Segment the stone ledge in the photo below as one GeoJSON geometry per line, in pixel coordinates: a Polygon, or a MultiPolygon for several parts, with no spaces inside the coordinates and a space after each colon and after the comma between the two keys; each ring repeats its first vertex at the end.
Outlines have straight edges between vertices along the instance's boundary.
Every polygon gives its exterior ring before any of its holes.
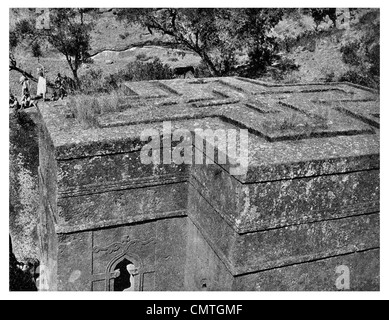
{"type": "Polygon", "coordinates": [[[346,266],[350,272],[350,291],[380,291],[380,249],[369,249],[371,250],[357,252],[334,257],[331,257],[299,264],[287,266],[251,274],[244,275],[236,277],[233,286],[233,290],[240,291],[242,290],[247,291],[336,291],[340,290],[336,286],[336,281],[341,274],[336,272],[340,266],[346,266]]]}
{"type": "Polygon", "coordinates": [[[379,248],[379,214],[375,213],[299,225],[241,235],[237,234],[223,219],[198,193],[194,191],[189,193],[192,198],[188,216],[198,229],[206,241],[232,274],[236,276],[301,263],[312,261],[375,248],[379,248]]]}
{"type": "Polygon", "coordinates": [[[224,220],[237,233],[241,235],[249,233],[309,223],[314,223],[323,221],[380,212],[379,187],[376,183],[379,178],[379,171],[362,171],[339,175],[333,175],[294,179],[281,181],[275,181],[245,185],[235,181],[227,173],[223,172],[216,177],[214,173],[219,169],[217,165],[204,170],[200,169],[192,173],[189,182],[191,186],[224,220]]]}
{"type": "MultiPolygon", "coordinates": [[[[151,128],[159,128],[158,123],[169,120],[181,121],[203,119],[206,124],[206,117],[219,117],[241,128],[246,128],[258,136],[258,142],[265,138],[268,142],[306,139],[309,138],[336,137],[344,135],[374,134],[375,130],[368,126],[371,122],[365,123],[359,120],[363,117],[371,120],[370,114],[361,114],[360,110],[353,107],[350,112],[356,113],[357,117],[339,113],[332,105],[344,101],[357,103],[363,100],[371,101],[371,111],[375,118],[379,113],[378,96],[376,92],[345,84],[304,84],[283,86],[275,85],[265,85],[258,81],[238,78],[218,78],[202,82],[195,86],[194,81],[172,80],[153,82],[130,83],[126,85],[140,91],[136,98],[143,104],[116,114],[117,121],[114,114],[108,114],[98,117],[101,125],[107,128],[91,129],[83,129],[76,120],[66,118],[66,108],[55,104],[38,106],[45,124],[48,128],[53,142],[57,149],[57,158],[67,158],[91,155],[102,152],[106,154],[115,149],[114,144],[126,138],[128,145],[125,149],[139,150],[139,132],[146,127],[151,128]],[[264,107],[276,110],[290,117],[293,112],[298,112],[304,117],[300,107],[308,103],[313,106],[323,100],[328,103],[320,108],[328,108],[331,114],[330,119],[342,122],[341,130],[335,125],[331,125],[325,130],[314,130],[310,136],[297,131],[266,133],[259,124],[272,120],[272,113],[261,113],[260,108],[255,112],[258,102],[264,107]],[[290,99],[290,95],[278,95],[282,91],[270,93],[264,89],[272,87],[276,88],[289,87],[297,90],[287,90],[292,94],[299,93],[303,95],[291,102],[296,111],[277,108],[274,104],[285,103],[290,99]],[[160,104],[160,97],[148,97],[147,93],[162,86],[169,99],[168,104],[160,104]],[[267,98],[260,98],[259,102],[257,95],[262,92],[267,92],[267,98]],[[342,99],[341,94],[351,95],[352,99],[342,99]],[[335,90],[341,95],[326,94],[335,90]],[[346,122],[350,122],[349,128],[343,128],[346,122]],[[230,106],[231,101],[236,104],[230,106]]],[[[309,114],[305,121],[309,124],[311,120],[309,114]]],[[[127,97],[131,105],[132,95],[127,97]]],[[[215,123],[215,129],[220,126],[215,123]]]]}
{"type": "Polygon", "coordinates": [[[63,226],[55,225],[55,232],[58,234],[68,234],[89,231],[99,229],[114,227],[118,227],[126,225],[141,223],[149,222],[164,219],[170,218],[183,217],[187,216],[187,210],[179,210],[172,212],[164,212],[151,214],[140,215],[123,219],[115,220],[101,221],[94,223],[85,224],[83,225],[63,226]]]}

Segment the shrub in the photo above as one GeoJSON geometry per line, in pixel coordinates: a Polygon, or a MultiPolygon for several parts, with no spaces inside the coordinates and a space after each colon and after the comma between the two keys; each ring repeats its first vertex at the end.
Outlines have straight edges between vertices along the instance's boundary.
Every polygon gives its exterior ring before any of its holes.
{"type": "MultiPolygon", "coordinates": [[[[266,74],[270,75],[270,77],[274,80],[279,81],[284,80],[291,75],[294,71],[298,71],[300,66],[296,64],[293,60],[286,57],[280,57],[277,61],[272,64],[272,66],[268,67],[266,71],[266,74]]],[[[252,77],[252,74],[249,73],[245,76],[249,77],[252,77]]]]}
{"type": "Polygon", "coordinates": [[[328,82],[326,83],[333,82],[334,82],[336,77],[335,71],[330,67],[325,67],[321,69],[321,74],[322,74],[318,80],[321,81],[328,82]]]}
{"type": "Polygon", "coordinates": [[[139,61],[145,61],[149,59],[145,53],[140,53],[136,55],[136,60],[139,61]]]}
{"type": "Polygon", "coordinates": [[[107,94],[119,90],[119,83],[126,81],[140,81],[155,80],[170,79],[174,78],[174,72],[167,64],[163,64],[157,57],[150,62],[143,62],[137,61],[129,63],[126,67],[115,74],[103,75],[103,71],[100,69],[89,69],[84,75],[80,76],[80,87],[77,93],[88,94],[107,94]]]}
{"type": "Polygon", "coordinates": [[[311,30],[306,30],[296,35],[283,38],[281,38],[278,44],[281,51],[292,52],[294,48],[301,47],[307,50],[313,50],[313,52],[316,48],[316,38],[317,38],[319,34],[317,31],[311,30]]]}
{"type": "Polygon", "coordinates": [[[324,78],[324,82],[328,83],[330,82],[334,82],[335,77],[335,73],[333,71],[331,72],[330,72],[326,74],[325,74],[324,78]]]}
{"type": "Polygon", "coordinates": [[[104,91],[102,85],[102,73],[103,73],[101,69],[89,69],[84,75],[80,76],[80,91],[84,93],[91,93],[102,92],[104,91]]]}
{"type": "Polygon", "coordinates": [[[350,70],[340,76],[339,81],[343,82],[343,81],[361,85],[373,88],[379,88],[379,83],[375,80],[367,75],[353,70],[350,70]]]}
{"type": "Polygon", "coordinates": [[[38,42],[34,42],[32,45],[31,49],[32,51],[33,57],[40,57],[42,56],[42,52],[40,44],[38,42]]]}
{"type": "Polygon", "coordinates": [[[360,41],[353,41],[345,44],[341,47],[340,51],[342,54],[342,60],[347,64],[349,64],[356,67],[358,66],[362,63],[361,58],[358,54],[358,52],[361,46],[362,45],[360,41]]]}
{"type": "Polygon", "coordinates": [[[212,77],[212,75],[209,69],[205,63],[201,61],[199,65],[195,69],[195,77],[198,78],[205,78],[212,77]]]}
{"type": "Polygon", "coordinates": [[[85,95],[78,95],[70,98],[69,102],[69,106],[74,116],[84,127],[84,128],[97,127],[97,122],[96,115],[100,112],[100,108],[98,100],[96,98],[85,95]]]}
{"type": "Polygon", "coordinates": [[[103,71],[100,69],[89,69],[85,74],[80,77],[80,87],[79,91],[85,94],[105,93],[109,93],[113,90],[118,90],[118,85],[115,76],[111,75],[103,76],[103,71]]]}
{"type": "Polygon", "coordinates": [[[281,57],[272,65],[275,67],[279,70],[284,73],[287,73],[291,71],[295,71],[299,70],[300,66],[296,64],[294,60],[287,57],[281,57]]]}
{"type": "Polygon", "coordinates": [[[119,81],[136,81],[153,80],[172,79],[174,76],[173,70],[167,64],[163,64],[158,58],[154,58],[152,62],[143,62],[137,61],[129,63],[124,70],[118,72],[115,78],[119,81]]]}
{"type": "Polygon", "coordinates": [[[343,61],[350,66],[350,70],[342,76],[342,80],[377,88],[380,86],[380,14],[378,9],[371,9],[366,12],[360,17],[358,25],[355,27],[355,31],[346,33],[343,44],[340,50],[342,54],[343,61]]]}

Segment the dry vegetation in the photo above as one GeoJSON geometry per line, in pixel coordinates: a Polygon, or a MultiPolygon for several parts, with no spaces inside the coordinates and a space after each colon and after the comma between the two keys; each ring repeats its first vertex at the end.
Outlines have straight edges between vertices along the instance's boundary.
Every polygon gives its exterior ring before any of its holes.
{"type": "Polygon", "coordinates": [[[114,112],[121,111],[127,108],[126,99],[119,93],[114,91],[109,94],[105,95],[101,95],[96,97],[92,97],[88,95],[80,95],[72,96],[67,102],[68,107],[71,113],[71,116],[75,118],[86,128],[97,127],[97,117],[102,114],[114,112]]]}

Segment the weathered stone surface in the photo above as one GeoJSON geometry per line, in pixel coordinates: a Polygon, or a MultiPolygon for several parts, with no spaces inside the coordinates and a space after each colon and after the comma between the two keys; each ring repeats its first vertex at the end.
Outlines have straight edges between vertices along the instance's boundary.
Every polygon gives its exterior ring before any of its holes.
{"type": "MultiPolygon", "coordinates": [[[[47,290],[114,290],[118,289],[153,290],[336,290],[333,272],[339,263],[348,265],[353,271],[352,290],[379,290],[379,284],[379,98],[376,92],[348,84],[273,85],[243,78],[213,78],[126,83],[123,88],[128,104],[121,111],[96,115],[97,127],[88,129],[76,119],[69,117],[69,107],[56,104],[39,106],[42,127],[40,133],[40,161],[42,214],[40,225],[42,259],[48,265],[47,290]],[[248,171],[233,177],[229,170],[235,161],[234,155],[221,164],[217,156],[223,154],[217,147],[215,161],[212,165],[142,165],[139,154],[146,143],[139,138],[143,129],[153,129],[163,133],[163,121],[171,121],[172,129],[187,129],[194,135],[195,129],[247,129],[249,133],[248,171]],[[118,273],[126,273],[123,263],[136,269],[135,274],[124,279],[118,273]]],[[[160,140],[160,148],[168,137],[160,140]]],[[[195,153],[199,146],[192,146],[195,153]]]]}
{"type": "Polygon", "coordinates": [[[59,245],[58,246],[58,290],[63,291],[91,291],[90,279],[92,264],[91,265],[92,257],[92,233],[84,232],[82,233],[78,233],[62,235],[59,235],[58,240],[59,245]]]}
{"type": "Polygon", "coordinates": [[[223,262],[204,238],[204,237],[190,219],[188,225],[188,237],[187,256],[185,270],[185,288],[189,291],[228,291],[232,289],[233,281],[233,277],[231,273],[223,262]]]}
{"type": "Polygon", "coordinates": [[[188,290],[184,283],[185,279],[185,263],[187,255],[186,244],[187,244],[189,235],[188,226],[189,220],[185,217],[177,218],[161,220],[157,221],[156,226],[157,230],[156,239],[156,247],[155,256],[156,270],[154,278],[154,288],[151,284],[153,278],[150,274],[148,281],[145,277],[143,291],[181,291],[188,290]]]}
{"type": "Polygon", "coordinates": [[[307,223],[375,212],[379,212],[379,170],[360,171],[348,173],[307,177],[296,179],[269,181],[256,184],[242,184],[225,171],[221,171],[217,164],[207,166],[197,166],[193,169],[191,183],[195,188],[230,225],[239,233],[258,231],[296,224],[307,223]]]}
{"type": "Polygon", "coordinates": [[[61,230],[84,230],[105,227],[112,225],[122,224],[168,217],[186,215],[186,208],[187,202],[186,191],[187,187],[186,183],[179,183],[145,188],[121,190],[116,190],[89,195],[85,195],[73,197],[69,196],[60,199],[58,203],[59,216],[59,220],[61,224],[61,230]]]}
{"type": "Polygon", "coordinates": [[[86,159],[73,159],[66,161],[62,161],[58,163],[58,185],[59,191],[62,195],[82,193],[86,189],[102,189],[102,187],[116,189],[122,186],[126,187],[135,181],[138,185],[143,182],[146,184],[160,184],[167,183],[169,178],[179,182],[180,177],[186,178],[186,171],[184,166],[170,165],[142,165],[139,152],[132,152],[132,153],[90,157],[86,159]]]}
{"type": "MultiPolygon", "coordinates": [[[[113,291],[115,287],[113,273],[116,262],[124,258],[132,262],[140,270],[135,280],[136,286],[136,291],[175,290],[185,290],[184,281],[184,267],[177,261],[185,261],[186,256],[187,230],[187,220],[183,218],[173,218],[142,224],[92,231],[87,231],[68,234],[59,234],[58,239],[57,271],[58,276],[56,285],[58,290],[77,291],[113,291]]],[[[54,283],[49,281],[51,289],[55,288],[54,283]]]]}
{"type": "Polygon", "coordinates": [[[239,235],[228,225],[221,215],[216,212],[202,196],[198,195],[195,191],[190,189],[189,215],[203,232],[203,234],[215,250],[222,256],[225,263],[230,266],[230,271],[235,275],[263,270],[332,256],[379,247],[379,214],[373,214],[348,218],[323,221],[315,223],[304,223],[257,232],[252,232],[239,235]]]}
{"type": "Polygon", "coordinates": [[[40,201],[38,230],[40,259],[41,264],[40,267],[40,290],[57,290],[58,286],[58,270],[57,266],[58,260],[58,236],[55,229],[56,225],[56,216],[50,204],[50,200],[48,196],[47,186],[42,179],[41,175],[39,184],[40,190],[40,201]]]}
{"type": "Polygon", "coordinates": [[[337,280],[342,274],[341,267],[348,267],[350,275],[350,287],[346,290],[355,291],[376,291],[380,289],[380,270],[379,249],[362,252],[354,253],[302,264],[281,268],[243,276],[235,278],[233,289],[239,291],[243,290],[252,291],[325,291],[344,290],[337,287],[337,280]]]}
{"type": "Polygon", "coordinates": [[[9,232],[13,241],[13,251],[18,261],[24,261],[29,258],[38,258],[39,253],[37,249],[38,240],[37,233],[39,198],[38,173],[39,158],[38,139],[38,132],[36,123],[38,114],[36,108],[31,108],[18,115],[10,108],[9,115],[9,181],[10,185],[9,192],[9,232]]]}

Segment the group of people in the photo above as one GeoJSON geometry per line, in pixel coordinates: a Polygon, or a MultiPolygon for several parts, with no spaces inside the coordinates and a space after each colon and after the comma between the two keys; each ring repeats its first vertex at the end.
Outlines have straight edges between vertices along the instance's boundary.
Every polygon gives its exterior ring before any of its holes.
{"type": "MultiPolygon", "coordinates": [[[[31,87],[29,79],[23,75],[19,80],[19,82],[22,87],[22,93],[20,101],[10,92],[9,104],[9,108],[13,108],[17,111],[36,106],[38,100],[42,99],[47,101],[47,82],[45,77],[43,68],[38,68],[38,77],[37,92],[35,97],[31,97],[31,87]]],[[[59,72],[54,83],[55,89],[53,94],[51,100],[55,101],[59,99],[63,99],[67,95],[65,87],[65,79],[59,72]]]]}

